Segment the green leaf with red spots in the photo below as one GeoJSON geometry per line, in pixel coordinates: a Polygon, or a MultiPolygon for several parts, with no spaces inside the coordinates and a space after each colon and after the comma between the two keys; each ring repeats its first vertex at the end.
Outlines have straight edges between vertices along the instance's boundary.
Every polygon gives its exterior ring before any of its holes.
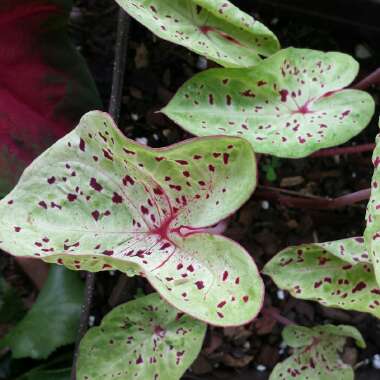
{"type": "Polygon", "coordinates": [[[90,329],[81,342],[79,355],[77,380],[103,380],[124,379],[147,380],[178,380],[199,354],[206,331],[206,324],[179,312],[165,302],[155,293],[124,304],[111,311],[103,320],[101,326],[90,329]]]}
{"type": "Polygon", "coordinates": [[[72,0],[0,0],[0,45],[2,49],[0,56],[0,80],[1,84],[0,103],[0,197],[12,188],[27,165],[54,142],[69,132],[78,121],[82,114],[92,109],[101,107],[96,88],[83,59],[69,39],[67,26],[72,0]]]}
{"type": "Polygon", "coordinates": [[[364,234],[365,238],[365,242],[373,264],[377,281],[380,285],[380,243],[379,245],[380,237],[380,167],[380,135],[378,135],[376,139],[376,146],[374,150],[372,160],[374,167],[374,171],[371,186],[371,196],[367,206],[366,223],[367,221],[366,229],[364,234]]]}
{"type": "Polygon", "coordinates": [[[158,36],[164,39],[181,45],[226,67],[250,67],[260,62],[262,56],[267,57],[279,50],[279,43],[275,35],[262,24],[247,14],[241,11],[227,0],[183,0],[179,1],[165,0],[116,0],[118,4],[137,20],[158,36]]]}
{"type": "Polygon", "coordinates": [[[197,136],[204,136],[220,134],[243,137],[250,141],[256,152],[282,157],[297,158],[306,156],[320,149],[342,144],[356,135],[366,127],[374,112],[374,102],[370,95],[362,91],[345,89],[356,77],[358,70],[358,63],[350,56],[340,53],[325,53],[313,50],[289,48],[277,53],[253,68],[243,69],[213,69],[200,73],[184,84],[163,112],[186,130],[197,136]]]}
{"type": "Polygon", "coordinates": [[[355,328],[351,326],[343,325],[338,326],[330,325],[317,326],[312,328],[307,328],[302,326],[290,325],[284,329],[282,334],[285,343],[293,348],[293,354],[283,362],[276,366],[270,376],[270,380],[283,380],[287,379],[312,380],[330,380],[335,378],[341,380],[354,380],[354,373],[353,368],[344,363],[340,357],[347,339],[352,338],[360,348],[365,348],[365,343],[359,331],[355,328]]]}
{"type": "Polygon", "coordinates": [[[256,162],[251,145],[244,139],[224,136],[195,139],[163,149],[151,149],[126,139],[116,127],[109,116],[100,112],[91,112],[83,117],[79,126],[40,156],[25,172],[16,188],[0,202],[0,248],[14,255],[39,257],[46,261],[63,264],[72,269],[95,271],[118,269],[131,275],[140,274],[146,277],[163,297],[182,311],[215,325],[236,325],[246,323],[255,317],[262,305],[263,285],[255,264],[250,256],[241,246],[222,236],[209,234],[205,228],[213,225],[233,213],[250,197],[256,185],[256,162]]]}
{"type": "Polygon", "coordinates": [[[263,272],[271,277],[278,287],[288,291],[297,298],[317,301],[323,305],[333,307],[370,313],[380,319],[380,289],[376,281],[374,272],[362,237],[357,237],[326,243],[308,244],[287,248],[276,255],[265,267],[263,272]]]}

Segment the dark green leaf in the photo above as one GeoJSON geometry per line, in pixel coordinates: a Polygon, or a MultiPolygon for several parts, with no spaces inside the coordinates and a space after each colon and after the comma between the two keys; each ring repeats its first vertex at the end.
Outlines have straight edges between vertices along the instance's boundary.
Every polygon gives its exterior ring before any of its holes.
{"type": "Polygon", "coordinates": [[[18,378],[17,380],[70,380],[71,370],[69,367],[68,369],[50,370],[33,370],[26,374],[18,378]]]}
{"type": "Polygon", "coordinates": [[[84,293],[84,285],[80,278],[78,273],[70,271],[62,267],[52,266],[46,283],[35,303],[25,317],[0,343],[0,347],[10,346],[14,358],[19,358],[30,357],[36,359],[42,359],[47,357],[58,347],[75,342],[84,293]]]}
{"type": "Polygon", "coordinates": [[[2,278],[0,278],[0,323],[14,323],[20,320],[24,314],[25,310],[24,305],[20,297],[16,291],[2,278]]]}

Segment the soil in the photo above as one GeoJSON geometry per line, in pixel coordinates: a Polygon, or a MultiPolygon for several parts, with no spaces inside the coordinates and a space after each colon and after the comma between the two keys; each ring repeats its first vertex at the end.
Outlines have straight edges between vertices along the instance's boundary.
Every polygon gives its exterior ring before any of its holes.
{"type": "MultiPolygon", "coordinates": [[[[119,125],[127,136],[154,147],[162,147],[191,137],[157,111],[167,103],[182,83],[204,68],[217,66],[183,48],[158,39],[135,21],[131,21],[122,111],[119,125]]],[[[311,242],[320,242],[362,235],[364,228],[365,203],[337,210],[316,210],[289,208],[275,202],[254,196],[230,220],[226,235],[241,243],[252,255],[260,268],[282,249],[290,245],[311,242]]],[[[282,326],[267,316],[260,315],[256,321],[244,327],[222,329],[210,328],[201,354],[183,379],[197,379],[262,380],[267,379],[273,367],[290,353],[281,343],[282,326]]],[[[299,193],[332,198],[369,187],[373,169],[370,153],[292,160],[278,159],[262,156],[260,162],[260,185],[278,187],[299,193]],[[268,175],[268,167],[274,168],[274,174],[268,175]]],[[[339,51],[362,57],[367,53],[368,57],[360,59],[362,77],[372,71],[380,61],[380,52],[375,45],[377,41],[367,29],[353,31],[349,26],[313,18],[285,16],[280,9],[264,6],[265,1],[244,2],[245,10],[259,19],[276,33],[283,47],[291,46],[339,51]]],[[[380,353],[380,322],[369,315],[321,307],[318,303],[298,300],[277,289],[269,278],[265,278],[266,291],[265,308],[274,307],[285,317],[305,326],[327,323],[355,325],[361,332],[367,343],[367,349],[357,350],[351,342],[343,353],[344,360],[358,368],[357,379],[378,379],[380,374],[372,365],[373,356],[380,353]]],[[[72,36],[86,60],[97,84],[106,110],[108,102],[112,74],[117,8],[111,0],[76,0],[71,19],[72,36]]],[[[131,298],[135,290],[140,287],[149,292],[149,286],[141,279],[126,280],[117,273],[105,274],[97,275],[96,297],[93,310],[97,322],[114,306],[131,298]]],[[[375,118],[371,125],[347,145],[373,143],[378,128],[375,118]]],[[[4,264],[7,270],[20,278],[20,288],[27,288],[21,275],[17,274],[11,259],[4,264]]],[[[372,88],[371,92],[379,104],[380,91],[372,88]]]]}

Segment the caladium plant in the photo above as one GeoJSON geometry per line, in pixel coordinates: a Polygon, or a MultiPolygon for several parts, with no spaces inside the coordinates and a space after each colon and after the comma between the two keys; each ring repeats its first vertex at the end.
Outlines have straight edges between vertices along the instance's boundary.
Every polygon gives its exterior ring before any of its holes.
{"type": "Polygon", "coordinates": [[[293,354],[287,359],[275,367],[270,377],[270,380],[283,380],[295,378],[302,380],[330,380],[334,378],[341,380],[354,380],[354,372],[352,367],[342,361],[339,354],[342,353],[347,338],[353,338],[359,347],[364,348],[365,343],[359,331],[351,326],[343,325],[339,326],[329,325],[318,326],[311,328],[307,328],[302,326],[290,325],[283,330],[283,338],[285,343],[294,349],[293,354]]]}
{"type": "Polygon", "coordinates": [[[255,264],[249,254],[238,244],[222,236],[203,232],[204,228],[220,221],[239,208],[251,195],[256,185],[256,161],[251,145],[244,139],[219,136],[193,140],[163,149],[150,149],[125,138],[107,114],[95,111],[84,116],[77,128],[46,151],[26,170],[15,189],[0,202],[0,248],[14,255],[34,257],[52,263],[65,264],[69,269],[95,271],[118,269],[130,275],[140,274],[146,277],[162,296],[180,310],[209,323],[222,326],[243,324],[254,318],[261,308],[263,297],[263,285],[255,264]]]}
{"type": "MultiPolygon", "coordinates": [[[[184,85],[163,112],[189,132],[201,137],[162,149],[152,149],[125,138],[108,115],[97,111],[85,114],[76,129],[57,142],[30,165],[13,191],[0,202],[0,248],[14,255],[37,258],[75,270],[100,271],[119,270],[131,276],[144,276],[158,292],[114,309],[104,320],[101,326],[90,331],[81,344],[78,375],[80,380],[115,379],[178,379],[198,354],[205,332],[205,322],[218,326],[246,324],[258,314],[263,302],[263,283],[251,256],[238,244],[220,235],[210,233],[208,228],[234,213],[254,192],[257,172],[254,151],[289,158],[304,157],[319,149],[345,143],[368,125],[374,111],[373,99],[363,91],[346,89],[358,74],[358,63],[349,55],[291,48],[280,51],[277,38],[264,26],[225,0],[115,0],[132,16],[162,38],[182,45],[226,67],[202,72],[184,85]]],[[[378,175],[375,171],[365,242],[360,238],[289,248],[278,254],[264,269],[279,286],[289,290],[296,297],[316,300],[325,305],[368,312],[379,318],[380,292],[376,279],[380,274],[376,242],[378,235],[378,175]]],[[[308,329],[296,326],[286,327],[284,340],[295,349],[294,355],[275,369],[270,379],[300,378],[309,379],[352,378],[352,370],[340,362],[338,354],[348,336],[356,339],[359,346],[365,345],[360,335],[353,327],[328,325],[308,329]]],[[[23,113],[30,116],[29,130],[42,134],[37,143],[21,149],[11,127],[17,124],[9,117],[5,123],[6,155],[9,149],[27,163],[45,144],[45,129],[36,127],[48,116],[49,140],[54,140],[72,127],[72,118],[67,118],[65,103],[77,89],[61,70],[76,67],[61,59],[52,70],[46,70],[44,55],[32,50],[36,73],[31,84],[53,84],[38,105],[29,97],[23,113]]],[[[39,30],[40,41],[50,41],[49,27],[64,27],[65,21],[55,13],[65,0],[35,1],[36,8],[18,8],[25,0],[16,0],[15,17],[0,19],[0,27],[13,20],[25,32],[22,20],[28,15],[34,29],[39,30]]],[[[23,94],[18,86],[10,86],[18,96],[7,96],[6,110],[10,110],[23,94]]],[[[24,33],[21,46],[35,46],[32,33],[24,33]]],[[[374,158],[376,169],[380,160],[377,148],[374,158]]],[[[9,174],[20,168],[8,163],[9,174]]],[[[28,140],[29,129],[20,140],[28,140]]],[[[14,4],[6,2],[7,10],[14,4]]]]}
{"type": "Polygon", "coordinates": [[[90,329],[81,342],[77,376],[77,380],[102,380],[125,379],[148,380],[178,380],[199,354],[206,331],[206,324],[179,312],[165,302],[155,293],[124,304],[112,310],[103,320],[101,326],[90,329]]]}
{"type": "Polygon", "coordinates": [[[260,62],[262,56],[267,57],[279,50],[279,43],[275,35],[261,23],[245,13],[226,0],[183,0],[179,1],[165,0],[115,0],[123,8],[133,17],[163,39],[179,44],[220,64],[227,67],[250,67],[260,62]]]}
{"type": "Polygon", "coordinates": [[[245,69],[211,69],[194,76],[181,88],[163,112],[175,122],[194,135],[201,136],[220,134],[243,137],[250,141],[256,152],[269,154],[280,157],[295,158],[304,157],[320,149],[342,144],[356,135],[366,127],[374,114],[374,102],[370,95],[360,90],[345,89],[355,78],[358,72],[359,65],[351,56],[337,52],[327,53],[306,49],[289,48],[280,51],[254,67],[245,69]]]}

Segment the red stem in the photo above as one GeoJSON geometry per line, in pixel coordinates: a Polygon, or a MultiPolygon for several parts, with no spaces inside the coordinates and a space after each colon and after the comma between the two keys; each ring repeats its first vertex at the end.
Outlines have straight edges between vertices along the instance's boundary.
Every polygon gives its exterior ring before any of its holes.
{"type": "Polygon", "coordinates": [[[310,157],[316,158],[317,157],[328,157],[337,155],[350,154],[357,154],[365,152],[373,151],[376,145],[372,143],[370,144],[365,144],[356,146],[325,149],[319,151],[314,153],[310,157]]]}
{"type": "Polygon", "coordinates": [[[323,210],[327,210],[336,209],[352,205],[370,198],[371,190],[370,188],[362,190],[335,198],[327,198],[311,196],[307,196],[294,192],[290,192],[281,189],[259,186],[254,196],[259,199],[274,200],[279,202],[279,203],[288,207],[323,210]],[[288,193],[294,194],[294,196],[284,195],[284,193],[288,193]]]}
{"type": "Polygon", "coordinates": [[[372,85],[379,85],[380,83],[380,67],[373,72],[358,83],[353,86],[354,89],[363,90],[367,89],[368,88],[372,85]]]}
{"type": "Polygon", "coordinates": [[[269,316],[276,321],[284,326],[293,325],[296,323],[291,320],[281,315],[276,308],[271,307],[262,310],[262,313],[265,317],[265,315],[269,316]]]}

